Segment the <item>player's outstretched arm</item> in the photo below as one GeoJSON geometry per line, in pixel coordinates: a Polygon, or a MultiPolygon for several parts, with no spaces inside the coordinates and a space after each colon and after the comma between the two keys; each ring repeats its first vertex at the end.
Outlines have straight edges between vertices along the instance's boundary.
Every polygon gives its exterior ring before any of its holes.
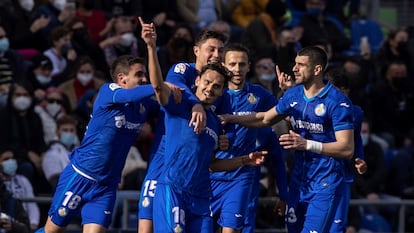
{"type": "Polygon", "coordinates": [[[269,153],[266,151],[255,151],[247,155],[236,157],[229,159],[216,159],[213,154],[213,159],[210,166],[210,170],[214,172],[225,171],[230,171],[242,166],[259,166],[264,163],[265,159],[265,156],[269,153]]]}
{"type": "Polygon", "coordinates": [[[148,54],[148,62],[149,76],[151,84],[154,89],[156,97],[158,101],[161,105],[167,105],[170,94],[170,89],[168,85],[164,83],[160,66],[158,60],[156,49],[156,40],[157,36],[154,24],[152,23],[144,23],[141,17],[138,18],[142,27],[141,34],[142,39],[143,39],[147,46],[148,54]]]}

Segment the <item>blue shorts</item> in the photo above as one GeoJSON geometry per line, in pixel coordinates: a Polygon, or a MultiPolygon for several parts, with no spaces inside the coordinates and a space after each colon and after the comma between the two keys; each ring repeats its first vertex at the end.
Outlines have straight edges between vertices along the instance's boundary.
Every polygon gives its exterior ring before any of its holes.
{"type": "Polygon", "coordinates": [[[298,232],[307,233],[312,232],[325,233],[329,232],[335,216],[337,208],[341,199],[341,194],[315,193],[308,193],[305,195],[294,188],[290,187],[287,203],[286,220],[287,229],[289,233],[300,233],[298,232]]]}
{"type": "Polygon", "coordinates": [[[247,212],[247,207],[250,201],[249,199],[252,186],[253,179],[244,179],[240,180],[228,181],[211,180],[211,186],[213,194],[211,206],[212,206],[213,216],[214,221],[218,223],[221,226],[239,230],[243,228],[244,223],[247,212]]]}
{"type": "Polygon", "coordinates": [[[154,198],[154,216],[153,220],[154,228],[154,232],[161,233],[174,233],[178,232],[187,233],[209,233],[213,232],[210,204],[209,198],[205,198],[195,197],[178,191],[171,186],[162,184],[158,184],[157,189],[157,193],[154,198]]]}
{"type": "Polygon", "coordinates": [[[151,161],[148,166],[147,173],[143,181],[140,194],[140,198],[138,204],[138,219],[144,219],[153,220],[153,201],[157,184],[157,181],[161,173],[164,161],[165,143],[164,136],[162,138],[156,152],[155,152],[151,161]]]}
{"type": "Polygon", "coordinates": [[[330,232],[345,232],[348,224],[348,213],[349,205],[351,197],[350,198],[351,192],[351,185],[350,183],[346,183],[343,194],[340,199],[338,206],[330,232]]]}
{"type": "Polygon", "coordinates": [[[250,194],[249,201],[246,214],[243,228],[241,232],[244,233],[255,233],[256,225],[256,214],[259,201],[260,184],[258,179],[256,179],[250,194]]]}
{"type": "Polygon", "coordinates": [[[157,184],[157,180],[145,179],[144,179],[140,194],[140,198],[138,204],[138,219],[145,219],[152,220],[153,218],[153,202],[155,194],[155,192],[157,184]]]}
{"type": "Polygon", "coordinates": [[[52,201],[48,214],[53,222],[54,223],[59,226],[66,226],[70,223],[72,219],[76,217],[81,213],[82,220],[82,224],[95,223],[108,228],[111,222],[116,196],[117,185],[103,185],[81,175],[69,164],[62,172],[54,195],[52,201]]]}

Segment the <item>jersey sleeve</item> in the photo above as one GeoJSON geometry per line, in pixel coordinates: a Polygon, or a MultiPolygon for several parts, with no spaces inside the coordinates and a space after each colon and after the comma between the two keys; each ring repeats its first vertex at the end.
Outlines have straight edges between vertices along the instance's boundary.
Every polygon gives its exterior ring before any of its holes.
{"type": "Polygon", "coordinates": [[[104,84],[101,88],[99,92],[97,100],[99,99],[98,103],[101,104],[124,103],[134,102],[138,102],[150,96],[154,95],[154,91],[151,85],[142,85],[129,89],[122,88],[118,84],[114,83],[104,84]]]}
{"type": "Polygon", "coordinates": [[[166,81],[171,83],[181,88],[183,88],[185,93],[189,94],[189,99],[190,103],[195,104],[199,104],[200,102],[197,97],[193,94],[192,87],[194,86],[194,82],[197,75],[196,73],[192,72],[193,71],[188,63],[179,63],[174,65],[173,65],[169,71],[166,77],[166,81]]]}

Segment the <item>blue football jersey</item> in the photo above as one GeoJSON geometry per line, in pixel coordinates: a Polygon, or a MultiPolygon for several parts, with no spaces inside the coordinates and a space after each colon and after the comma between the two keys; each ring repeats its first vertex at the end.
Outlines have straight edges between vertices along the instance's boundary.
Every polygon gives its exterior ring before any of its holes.
{"type": "Polygon", "coordinates": [[[189,127],[189,122],[191,118],[191,113],[192,105],[188,99],[188,96],[184,94],[181,103],[177,104],[170,97],[170,102],[164,107],[165,113],[165,155],[164,166],[159,179],[157,183],[166,184],[174,187],[178,190],[184,191],[189,194],[200,197],[211,197],[209,174],[209,169],[214,153],[218,146],[218,136],[222,129],[219,119],[212,110],[206,110],[207,117],[206,128],[202,133],[198,134],[194,133],[194,127],[189,127]]]}
{"type": "Polygon", "coordinates": [[[125,163],[126,157],[131,146],[135,141],[143,123],[146,121],[149,110],[157,107],[157,102],[150,98],[154,93],[151,85],[144,85],[129,89],[124,89],[114,83],[107,83],[101,87],[94,103],[92,115],[87,127],[85,134],[80,146],[74,149],[70,155],[71,161],[76,168],[85,175],[99,182],[110,184],[120,183],[121,173],[125,163]]]}
{"type": "MultiPolygon", "coordinates": [[[[246,83],[242,90],[236,91],[229,89],[226,91],[222,97],[223,102],[217,104],[216,108],[221,112],[225,112],[224,108],[228,107],[230,101],[231,110],[234,115],[245,115],[256,112],[266,111],[277,104],[277,98],[264,88],[258,85],[246,83]]],[[[250,128],[235,124],[234,127],[234,132],[231,134],[226,134],[231,142],[229,150],[217,152],[216,157],[222,159],[227,159],[249,154],[251,152],[255,150],[256,146],[256,140],[259,129],[255,128],[250,128]]],[[[222,172],[212,172],[210,176],[211,179],[220,180],[229,180],[244,179],[251,176],[254,172],[255,168],[250,166],[243,166],[232,171],[222,172]]]]}
{"type": "MultiPolygon", "coordinates": [[[[345,95],[335,88],[328,82],[322,91],[314,97],[308,98],[304,95],[303,85],[299,85],[289,89],[279,101],[276,110],[279,114],[289,115],[292,126],[295,132],[307,139],[313,140],[324,143],[332,142],[336,140],[335,135],[335,131],[354,129],[353,108],[351,101],[345,95]]],[[[314,153],[309,151],[298,151],[295,152],[295,165],[291,175],[291,186],[295,186],[300,190],[304,192],[315,193],[336,193],[338,185],[343,184],[344,178],[344,171],[345,161],[340,159],[336,159],[332,157],[314,153]]]]}

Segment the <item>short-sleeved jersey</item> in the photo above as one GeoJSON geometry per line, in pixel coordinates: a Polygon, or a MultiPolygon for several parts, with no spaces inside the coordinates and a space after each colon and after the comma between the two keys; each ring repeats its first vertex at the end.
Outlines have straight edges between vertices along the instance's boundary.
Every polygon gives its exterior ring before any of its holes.
{"type": "MultiPolygon", "coordinates": [[[[238,91],[227,89],[223,96],[220,98],[221,102],[216,102],[216,111],[225,112],[228,107],[229,102],[230,102],[232,114],[237,115],[245,115],[256,112],[266,111],[277,104],[277,98],[261,86],[253,84],[245,83],[245,84],[242,90],[238,91]]],[[[236,124],[234,127],[234,132],[230,135],[228,133],[229,141],[232,142],[229,149],[225,151],[218,151],[215,157],[222,159],[228,159],[244,155],[246,155],[255,150],[256,144],[257,133],[259,129],[246,127],[236,124]]],[[[255,169],[254,167],[248,166],[243,166],[232,171],[222,172],[211,172],[210,178],[216,180],[231,180],[244,179],[251,176],[255,169]]]]}
{"type": "MultiPolygon", "coordinates": [[[[354,129],[353,118],[353,107],[351,102],[345,95],[335,88],[328,82],[320,93],[314,97],[308,98],[304,95],[303,85],[299,85],[289,89],[279,101],[276,110],[278,114],[289,115],[292,127],[294,131],[306,139],[314,140],[323,143],[336,142],[335,131],[350,130],[354,129]]],[[[295,165],[291,175],[291,186],[296,186],[300,191],[305,192],[313,193],[317,192],[322,193],[334,193],[338,191],[338,186],[344,182],[344,160],[336,159],[332,157],[314,153],[309,151],[298,151],[295,152],[295,165]]]]}
{"type": "Polygon", "coordinates": [[[353,161],[355,159],[357,158],[364,159],[364,150],[360,133],[361,129],[361,126],[364,114],[363,110],[358,106],[354,104],[353,108],[354,124],[354,153],[353,160],[346,161],[345,176],[346,181],[349,182],[353,182],[354,178],[354,172],[353,161]]]}
{"type": "Polygon", "coordinates": [[[111,184],[116,184],[120,182],[121,172],[124,166],[127,154],[131,146],[136,139],[139,132],[151,108],[158,108],[156,101],[150,98],[154,93],[151,85],[144,85],[129,89],[124,89],[114,83],[107,83],[101,87],[94,103],[93,112],[83,139],[80,146],[74,149],[70,156],[71,161],[75,167],[87,177],[102,183],[111,184]]]}
{"type": "Polygon", "coordinates": [[[220,120],[211,109],[206,110],[207,120],[205,130],[199,134],[194,133],[194,127],[189,127],[189,122],[191,118],[191,110],[193,105],[189,102],[187,94],[183,94],[182,102],[176,105],[171,98],[168,104],[163,107],[165,114],[165,155],[164,166],[157,183],[167,184],[191,195],[202,197],[211,197],[209,174],[209,169],[214,152],[218,145],[218,137],[221,130],[220,120]]]}

